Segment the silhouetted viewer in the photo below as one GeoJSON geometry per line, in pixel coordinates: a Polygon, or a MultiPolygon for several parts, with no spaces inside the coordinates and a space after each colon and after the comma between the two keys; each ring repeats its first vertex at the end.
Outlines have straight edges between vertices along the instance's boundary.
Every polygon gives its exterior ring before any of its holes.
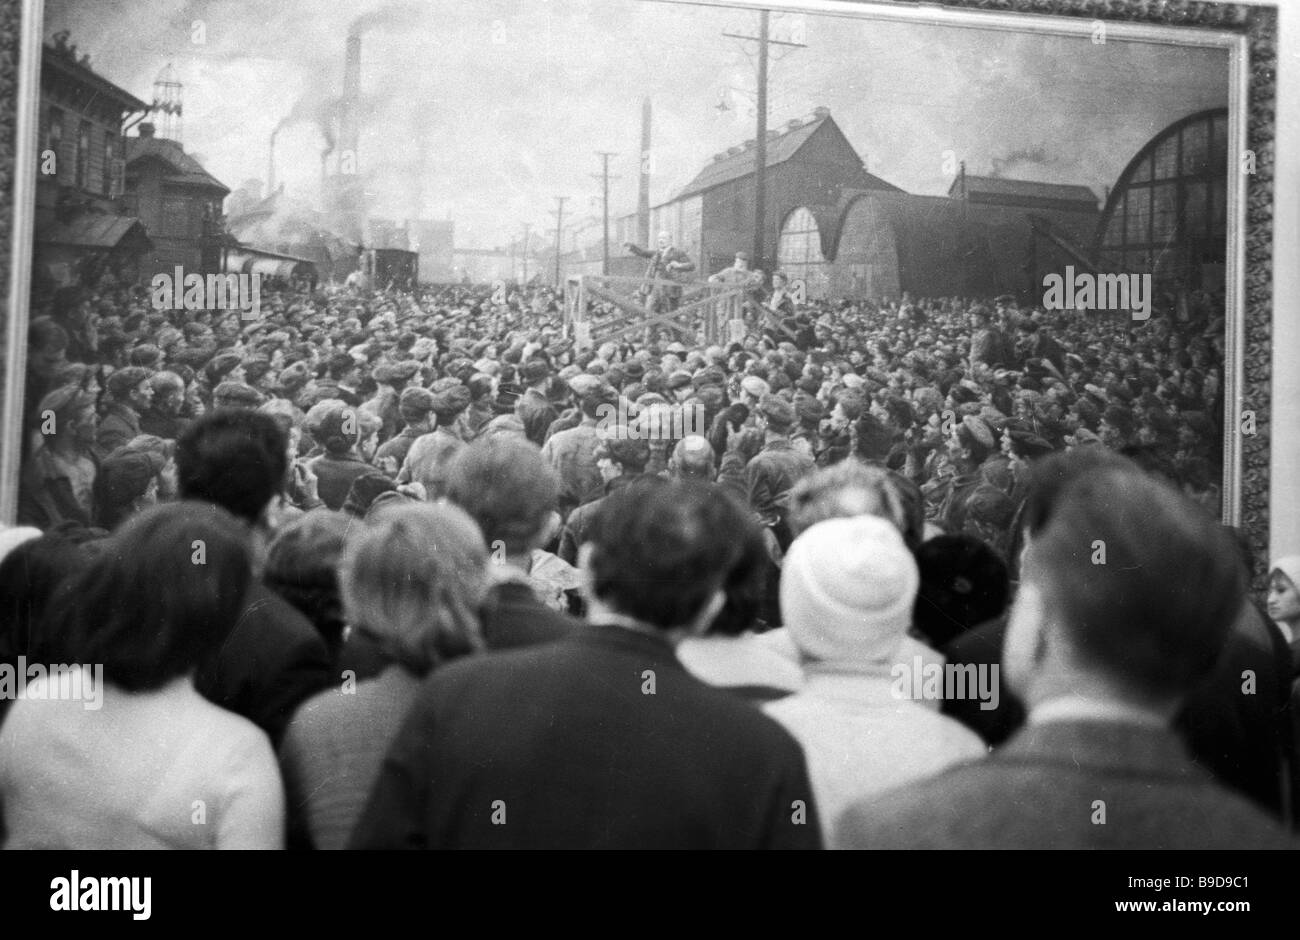
{"type": "Polygon", "coordinates": [[[1029,709],[1026,727],[992,756],[849,809],[836,827],[837,843],[851,847],[972,848],[1293,848],[1288,832],[1250,802],[1223,787],[1192,761],[1170,726],[1189,693],[1211,675],[1245,599],[1245,575],[1237,550],[1225,530],[1174,490],[1122,457],[1073,455],[1045,460],[1046,485],[1035,486],[1025,510],[1026,538],[1021,585],[1007,630],[1003,672],[1029,709]]]}
{"type": "Polygon", "coordinates": [[[816,848],[821,840],[802,752],[789,733],[745,701],[691,677],[674,655],[675,642],[705,629],[724,603],[723,580],[734,566],[739,548],[731,533],[744,525],[744,510],[731,499],[696,484],[646,479],[610,494],[580,555],[590,606],[590,626],[554,643],[452,663],[427,679],[391,750],[351,843],[358,848],[816,848]]]}

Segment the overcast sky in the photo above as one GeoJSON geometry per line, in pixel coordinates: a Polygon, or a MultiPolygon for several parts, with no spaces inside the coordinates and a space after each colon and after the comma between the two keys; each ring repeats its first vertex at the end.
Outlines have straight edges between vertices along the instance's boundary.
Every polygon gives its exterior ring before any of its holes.
{"type": "MultiPolygon", "coordinates": [[[[726,38],[722,32],[755,33],[758,12],[629,0],[423,0],[417,3],[303,0],[46,0],[45,37],[65,28],[96,71],[147,101],[157,74],[170,60],[184,85],[184,145],[233,190],[248,178],[266,179],[269,134],[287,117],[301,116],[277,135],[277,175],[291,194],[318,204],[321,152],[328,144],[313,115],[327,113],[341,86],[345,37],[354,23],[362,28],[363,127],[358,163],[382,217],[453,218],[459,246],[503,245],[528,222],[535,230],[553,225],[554,196],[570,196],[565,213],[597,234],[599,150],[614,151],[611,211],[616,215],[635,210],[641,95],[650,94],[654,110],[652,204],[671,198],[716,153],[754,136],[755,44],[726,38]],[[200,20],[205,43],[191,41],[200,20]]],[[[1100,195],[1152,134],[1187,113],[1228,104],[1227,55],[1224,51],[1058,37],[808,16],[801,25],[785,14],[773,14],[773,36],[789,38],[800,29],[806,48],[773,47],[770,122],[779,125],[825,104],[873,173],[913,193],[946,193],[945,150],[967,161],[968,172],[1086,185],[1100,195]]]]}

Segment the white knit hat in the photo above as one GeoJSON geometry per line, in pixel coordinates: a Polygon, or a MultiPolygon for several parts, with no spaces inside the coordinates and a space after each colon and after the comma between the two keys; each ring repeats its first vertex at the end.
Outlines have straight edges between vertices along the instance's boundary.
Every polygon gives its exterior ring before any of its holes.
{"type": "Polygon", "coordinates": [[[919,583],[918,567],[894,525],[873,515],[825,520],[809,528],[794,541],[783,563],[780,590],[781,611],[791,637],[805,658],[816,661],[861,664],[891,660],[909,628],[919,583]]]}
{"type": "Polygon", "coordinates": [[[0,526],[0,563],[12,551],[27,542],[41,537],[42,531],[33,527],[8,527],[0,526]]]}

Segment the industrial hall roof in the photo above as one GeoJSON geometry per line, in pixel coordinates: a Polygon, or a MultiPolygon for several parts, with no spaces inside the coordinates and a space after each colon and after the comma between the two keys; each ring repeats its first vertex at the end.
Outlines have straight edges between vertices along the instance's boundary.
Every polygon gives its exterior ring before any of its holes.
{"type": "MultiPolygon", "coordinates": [[[[748,142],[742,147],[733,147],[725,156],[710,163],[674,197],[674,201],[694,195],[722,184],[746,177],[755,171],[754,143],[748,142]]],[[[791,160],[821,128],[828,125],[842,138],[842,133],[828,113],[822,113],[796,127],[791,127],[795,122],[786,125],[787,129],[780,133],[771,133],[767,141],[765,166],[769,169],[791,160]]],[[[895,186],[869,173],[863,170],[863,175],[881,189],[892,191],[901,191],[895,186]]]]}

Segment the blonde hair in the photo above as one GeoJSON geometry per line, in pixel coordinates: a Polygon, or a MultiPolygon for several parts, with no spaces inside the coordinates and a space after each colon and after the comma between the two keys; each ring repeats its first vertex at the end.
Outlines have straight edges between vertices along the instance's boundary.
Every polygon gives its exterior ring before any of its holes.
{"type": "Polygon", "coordinates": [[[451,505],[410,502],[380,507],[348,535],[339,564],[340,589],[348,622],[378,641],[390,658],[420,676],[445,660],[485,649],[478,612],[485,597],[487,553],[479,527],[465,512],[451,505]]]}

